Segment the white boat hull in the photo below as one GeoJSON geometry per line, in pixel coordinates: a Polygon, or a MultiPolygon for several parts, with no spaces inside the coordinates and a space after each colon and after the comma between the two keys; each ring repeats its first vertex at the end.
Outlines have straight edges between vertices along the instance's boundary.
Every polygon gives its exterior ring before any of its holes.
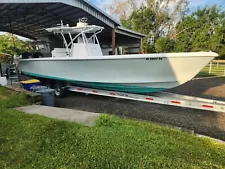
{"type": "MultiPolygon", "coordinates": [[[[96,87],[102,88],[100,84],[112,86],[116,85],[125,87],[153,88],[151,89],[162,90],[178,86],[190,80],[198,74],[214,57],[219,56],[215,53],[211,52],[198,52],[194,53],[182,53],[160,54],[131,55],[119,56],[104,56],[86,59],[82,58],[65,57],[61,58],[49,58],[27,59],[21,60],[18,66],[21,71],[26,74],[46,78],[68,81],[81,84],[92,83],[94,88],[97,83],[96,87]]],[[[148,91],[152,91],[150,90],[143,90],[143,92],[148,91]]]]}

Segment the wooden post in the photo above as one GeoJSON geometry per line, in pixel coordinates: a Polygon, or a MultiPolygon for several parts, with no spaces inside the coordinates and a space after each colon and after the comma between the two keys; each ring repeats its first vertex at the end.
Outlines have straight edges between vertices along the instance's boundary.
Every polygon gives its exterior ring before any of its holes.
{"type": "Polygon", "coordinates": [[[115,41],[116,35],[115,36],[116,28],[113,28],[112,31],[112,55],[115,55],[116,53],[115,49],[116,43],[115,41]]]}
{"type": "Polygon", "coordinates": [[[212,62],[210,62],[209,74],[211,74],[212,70],[212,62]]]}
{"type": "Polygon", "coordinates": [[[225,65],[224,67],[224,77],[225,75],[225,65]]]}

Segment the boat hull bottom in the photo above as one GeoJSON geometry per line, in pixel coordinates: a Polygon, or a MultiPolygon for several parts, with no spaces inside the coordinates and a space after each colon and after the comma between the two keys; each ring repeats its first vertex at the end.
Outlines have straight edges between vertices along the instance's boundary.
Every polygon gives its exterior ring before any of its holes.
{"type": "Polygon", "coordinates": [[[94,88],[95,89],[108,90],[121,92],[134,93],[140,94],[156,92],[164,90],[168,89],[167,88],[149,87],[143,86],[137,85],[139,86],[135,86],[135,84],[131,85],[120,84],[108,83],[89,82],[80,82],[78,81],[65,79],[57,77],[54,77],[42,75],[26,72],[22,72],[23,74],[36,78],[42,78],[54,80],[66,82],[75,85],[82,87],[94,88]]]}

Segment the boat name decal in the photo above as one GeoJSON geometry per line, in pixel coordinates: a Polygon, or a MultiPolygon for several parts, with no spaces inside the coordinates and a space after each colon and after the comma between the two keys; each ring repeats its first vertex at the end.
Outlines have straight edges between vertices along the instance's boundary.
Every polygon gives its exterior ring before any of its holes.
{"type": "Polygon", "coordinates": [[[163,60],[163,57],[157,57],[155,58],[146,58],[146,60],[163,60]]]}

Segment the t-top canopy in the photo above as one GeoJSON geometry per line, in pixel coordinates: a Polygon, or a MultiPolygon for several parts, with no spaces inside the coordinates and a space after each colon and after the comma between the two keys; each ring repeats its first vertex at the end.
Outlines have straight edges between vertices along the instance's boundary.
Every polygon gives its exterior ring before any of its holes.
{"type": "Polygon", "coordinates": [[[95,32],[100,31],[104,29],[103,27],[94,25],[86,25],[88,26],[84,26],[80,27],[82,26],[76,27],[78,26],[73,27],[65,26],[61,26],[49,28],[45,29],[49,32],[58,33],[67,34],[71,33],[72,34],[78,34],[82,32],[85,33],[97,33],[95,32]]]}

